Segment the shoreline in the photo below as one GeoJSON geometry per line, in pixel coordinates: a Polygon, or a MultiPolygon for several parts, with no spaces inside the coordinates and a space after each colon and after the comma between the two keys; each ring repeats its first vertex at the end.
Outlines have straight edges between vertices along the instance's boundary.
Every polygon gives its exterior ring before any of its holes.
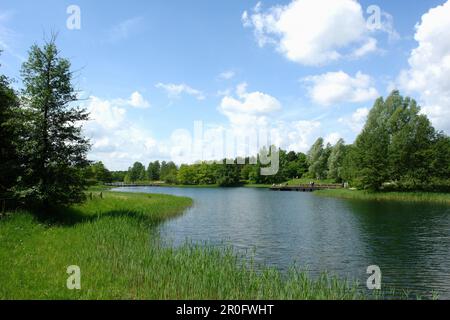
{"type": "Polygon", "coordinates": [[[333,190],[322,190],[314,192],[317,196],[340,198],[351,200],[361,200],[384,201],[416,202],[442,204],[450,205],[450,193],[442,193],[420,192],[370,192],[366,191],[345,189],[333,190]]]}
{"type": "MultiPolygon", "coordinates": [[[[382,191],[372,192],[362,190],[342,189],[327,189],[323,190],[317,190],[312,193],[318,196],[330,197],[353,200],[391,201],[410,202],[433,203],[450,205],[450,193],[417,192],[404,191],[380,192],[382,191]]],[[[230,187],[223,187],[216,185],[186,185],[160,184],[158,185],[140,185],[96,186],[94,190],[110,190],[111,188],[128,187],[156,187],[179,188],[191,188],[195,189],[210,188],[216,189],[241,188],[271,189],[272,185],[268,184],[244,184],[240,186],[230,187]]],[[[295,185],[288,184],[290,186],[295,187],[295,185]]]]}

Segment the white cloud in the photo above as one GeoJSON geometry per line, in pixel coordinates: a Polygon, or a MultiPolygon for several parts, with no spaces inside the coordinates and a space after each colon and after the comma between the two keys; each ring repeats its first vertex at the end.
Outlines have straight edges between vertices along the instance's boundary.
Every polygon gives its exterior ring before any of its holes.
{"type": "Polygon", "coordinates": [[[252,13],[244,12],[242,16],[243,26],[254,28],[254,33],[259,45],[272,44],[291,61],[306,65],[318,65],[337,60],[345,56],[360,56],[365,55],[376,50],[376,42],[370,35],[372,31],[368,30],[361,5],[355,0],[293,0],[290,4],[275,6],[262,13],[260,2],[254,9],[252,13]]]}
{"type": "Polygon", "coordinates": [[[139,108],[146,108],[150,107],[150,103],[144,99],[142,95],[138,92],[137,91],[133,92],[129,100],[129,104],[134,107],[139,108]]]}
{"type": "Polygon", "coordinates": [[[359,58],[364,56],[368,54],[377,50],[377,40],[373,38],[369,38],[365,44],[364,44],[359,48],[354,51],[352,55],[353,55],[354,58],[359,58]]]}
{"type": "Polygon", "coordinates": [[[398,84],[401,89],[405,90],[409,93],[417,93],[420,97],[420,101],[423,106],[423,112],[429,116],[435,126],[440,129],[450,133],[450,42],[447,40],[450,39],[450,0],[446,3],[431,9],[423,15],[420,23],[416,25],[415,39],[418,43],[417,47],[411,51],[409,59],[409,69],[402,71],[398,78],[398,84]]]}
{"type": "Polygon", "coordinates": [[[89,98],[90,101],[87,108],[90,114],[90,119],[95,122],[102,127],[106,129],[114,129],[119,127],[123,122],[126,111],[125,109],[121,107],[116,105],[113,101],[103,100],[97,97],[93,96],[89,98]]]}
{"type": "Polygon", "coordinates": [[[294,121],[290,123],[285,122],[280,124],[276,130],[279,132],[280,137],[280,141],[279,145],[289,151],[304,152],[306,153],[317,138],[320,134],[321,124],[319,121],[311,120],[302,120],[298,121],[294,121]]]}
{"type": "Polygon", "coordinates": [[[184,84],[176,84],[170,83],[166,84],[162,83],[159,83],[154,87],[165,90],[168,95],[171,99],[175,98],[179,98],[182,94],[186,94],[190,95],[194,97],[198,100],[204,100],[205,96],[202,91],[193,88],[188,85],[184,84]]]}
{"type": "Polygon", "coordinates": [[[232,79],[235,75],[235,72],[231,70],[227,70],[229,71],[225,71],[219,74],[219,78],[224,80],[228,80],[232,79]]]}
{"type": "Polygon", "coordinates": [[[107,102],[114,104],[116,106],[118,105],[123,107],[127,106],[135,108],[145,109],[151,107],[150,102],[145,99],[138,91],[134,91],[130,96],[128,99],[121,99],[123,98],[115,99],[107,102]]]}
{"type": "MultiPolygon", "coordinates": [[[[282,108],[281,102],[276,98],[266,93],[257,91],[253,92],[248,92],[246,83],[240,83],[235,90],[236,97],[229,95],[223,97],[218,110],[227,117],[229,122],[227,126],[219,128],[223,130],[227,129],[233,132],[236,141],[241,144],[245,143],[244,138],[265,132],[269,133],[271,143],[288,150],[301,151],[306,152],[314,140],[318,136],[321,125],[319,121],[309,121],[305,120],[293,121],[283,121],[277,120],[277,114],[282,108]]],[[[247,155],[254,155],[256,150],[254,150],[247,155]]],[[[214,148],[214,141],[210,146],[214,148]]]]}
{"type": "Polygon", "coordinates": [[[137,160],[145,163],[153,159],[159,159],[168,158],[169,153],[165,144],[157,142],[146,129],[138,126],[127,118],[127,107],[132,100],[124,99],[116,99],[108,100],[93,96],[91,96],[85,106],[90,114],[90,120],[83,124],[83,130],[87,137],[91,139],[92,147],[88,157],[92,160],[102,160],[109,169],[118,170],[125,169],[137,160]]]}
{"type": "MultiPolygon", "coordinates": [[[[171,136],[166,139],[156,140],[148,129],[140,126],[127,115],[129,103],[134,99],[125,99],[121,98],[108,100],[92,96],[86,104],[87,109],[91,114],[91,120],[84,124],[84,132],[91,140],[93,147],[89,154],[90,160],[102,160],[109,169],[116,170],[124,170],[137,160],[145,164],[156,159],[163,160],[172,160],[179,164],[184,163],[191,163],[197,160],[218,160],[223,156],[222,139],[225,131],[231,132],[236,145],[234,150],[225,150],[226,155],[231,156],[256,154],[257,149],[250,149],[253,145],[248,145],[247,137],[258,138],[258,144],[261,140],[259,134],[267,132],[270,136],[270,142],[284,149],[306,152],[318,136],[322,135],[321,122],[313,120],[285,121],[277,120],[277,113],[281,108],[281,103],[274,97],[268,94],[256,91],[248,92],[246,84],[240,84],[235,91],[235,96],[225,96],[219,107],[219,111],[226,116],[228,121],[223,124],[206,124],[203,137],[203,153],[196,152],[193,140],[195,134],[191,127],[175,130],[171,136]]],[[[335,136],[329,135],[330,141],[335,136]]]]}
{"type": "Polygon", "coordinates": [[[231,96],[227,96],[223,97],[220,106],[220,110],[224,113],[259,114],[266,113],[275,111],[281,109],[281,105],[279,101],[275,98],[267,94],[258,91],[247,93],[247,84],[243,83],[237,86],[236,92],[238,99],[231,96]]]}
{"type": "Polygon", "coordinates": [[[108,40],[111,42],[117,42],[121,40],[127,39],[131,34],[137,32],[141,26],[143,21],[143,17],[132,17],[134,18],[127,19],[123,21],[122,21],[109,30],[108,40]]]}
{"type": "Polygon", "coordinates": [[[341,134],[337,132],[333,132],[329,134],[324,138],[325,145],[326,144],[330,143],[328,144],[335,145],[338,141],[338,140],[342,138],[341,134]]]}
{"type": "Polygon", "coordinates": [[[359,108],[349,117],[343,117],[338,119],[338,122],[343,124],[349,127],[352,131],[356,133],[360,133],[360,132],[363,128],[367,119],[370,109],[368,108],[359,108]]]}
{"type": "Polygon", "coordinates": [[[324,74],[306,77],[302,81],[312,84],[308,86],[309,95],[315,103],[326,106],[334,104],[350,102],[352,103],[356,103],[368,101],[376,99],[379,95],[377,90],[373,85],[373,81],[371,77],[358,71],[354,77],[353,77],[342,71],[330,72],[324,74]]]}

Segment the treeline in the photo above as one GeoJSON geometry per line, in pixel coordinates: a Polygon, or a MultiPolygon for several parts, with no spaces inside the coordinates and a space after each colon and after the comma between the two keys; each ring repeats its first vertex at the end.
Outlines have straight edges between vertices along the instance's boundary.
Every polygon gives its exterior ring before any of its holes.
{"type": "Polygon", "coordinates": [[[281,183],[297,178],[315,179],[330,182],[341,183],[345,182],[356,188],[370,190],[397,190],[450,191],[450,138],[443,133],[435,130],[426,116],[420,113],[420,108],[413,99],[402,97],[398,91],[394,91],[385,99],[379,97],[371,110],[364,128],[353,144],[347,145],[341,138],[335,145],[325,144],[323,138],[318,138],[306,155],[298,152],[279,150],[279,169],[277,174],[270,176],[261,175],[261,164],[258,158],[236,159],[233,164],[205,162],[177,167],[173,162],[151,162],[147,168],[141,163],[137,162],[123,175],[123,182],[156,181],[164,181],[170,184],[236,186],[246,183],[263,184],[281,183]],[[256,164],[249,163],[256,159],[256,164]]]}
{"type": "Polygon", "coordinates": [[[348,147],[343,162],[341,176],[357,187],[370,190],[389,189],[439,191],[450,191],[450,138],[443,133],[435,130],[426,116],[420,112],[420,108],[414,100],[408,97],[404,98],[397,91],[393,91],[386,100],[378,98],[370,112],[364,128],[357,138],[354,144],[348,147]]]}
{"type": "Polygon", "coordinates": [[[123,182],[128,183],[132,183],[150,181],[157,181],[171,184],[192,185],[204,185],[237,186],[246,183],[276,183],[285,181],[289,179],[302,176],[308,171],[307,158],[305,154],[280,150],[279,152],[281,167],[277,174],[272,176],[265,176],[261,175],[261,165],[258,160],[256,164],[250,164],[250,162],[255,160],[248,158],[238,158],[234,159],[233,164],[227,164],[226,160],[211,162],[204,162],[187,165],[183,164],[179,167],[173,162],[158,161],[150,162],[147,168],[140,162],[135,163],[129,168],[127,172],[122,172],[123,176],[123,182]]]}
{"type": "Polygon", "coordinates": [[[88,120],[88,115],[84,109],[73,106],[77,99],[77,94],[72,85],[73,74],[68,60],[60,57],[54,38],[42,47],[35,45],[30,48],[28,60],[23,63],[20,76],[24,87],[18,92],[11,87],[11,80],[0,74],[0,200],[2,205],[27,206],[35,208],[70,204],[84,200],[85,178],[83,172],[89,163],[86,157],[90,145],[81,133],[81,128],[75,124],[88,120]]]}
{"type": "Polygon", "coordinates": [[[420,108],[414,99],[402,97],[398,91],[393,91],[385,100],[381,98],[377,99],[368,116],[365,126],[352,145],[345,145],[341,139],[334,147],[323,145],[323,139],[319,138],[312,147],[308,154],[309,164],[309,175],[321,179],[326,177],[338,181],[346,181],[356,188],[376,191],[381,189],[385,190],[436,191],[450,191],[450,138],[443,133],[434,129],[426,115],[420,113],[420,108]]]}

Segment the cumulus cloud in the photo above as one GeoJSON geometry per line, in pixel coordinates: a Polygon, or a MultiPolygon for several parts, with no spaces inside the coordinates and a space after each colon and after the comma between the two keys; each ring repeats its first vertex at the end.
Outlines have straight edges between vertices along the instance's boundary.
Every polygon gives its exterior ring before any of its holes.
{"type": "MultiPolygon", "coordinates": [[[[230,130],[233,134],[238,150],[244,150],[245,139],[260,134],[268,134],[270,143],[287,150],[302,151],[307,151],[314,139],[318,136],[321,125],[319,121],[310,120],[286,121],[277,120],[277,112],[281,111],[282,107],[281,102],[276,98],[266,93],[256,91],[248,92],[247,83],[240,83],[235,90],[235,96],[229,95],[223,97],[218,110],[227,117],[229,123],[225,126],[218,129],[223,130],[230,130]]],[[[258,150],[248,150],[247,155],[254,155],[258,150]]],[[[214,148],[214,143],[211,143],[211,148],[214,148]]],[[[242,154],[236,153],[242,157],[242,154]]]]}
{"type": "Polygon", "coordinates": [[[368,108],[358,108],[353,114],[348,117],[342,117],[338,119],[338,122],[347,126],[354,132],[356,133],[360,133],[360,132],[363,128],[367,119],[370,109],[368,108]]]}
{"type": "Polygon", "coordinates": [[[431,9],[421,17],[421,22],[416,25],[415,39],[418,43],[417,47],[411,51],[409,59],[409,68],[401,72],[398,78],[398,84],[401,89],[405,90],[409,93],[417,93],[423,106],[423,112],[429,116],[435,126],[440,129],[450,133],[450,42],[446,39],[450,39],[450,0],[446,3],[431,9]]]}
{"type": "Polygon", "coordinates": [[[301,80],[309,85],[307,86],[310,97],[315,103],[326,106],[334,104],[350,102],[352,103],[356,103],[368,101],[376,99],[379,95],[377,90],[373,85],[373,81],[371,77],[358,71],[354,77],[353,77],[342,71],[330,72],[324,74],[307,77],[301,80]]]}
{"type": "Polygon", "coordinates": [[[223,97],[220,106],[220,110],[224,113],[259,114],[267,113],[275,111],[281,109],[281,104],[277,99],[270,95],[258,91],[247,93],[247,84],[243,83],[238,86],[236,90],[237,98],[231,96],[227,96],[223,97]]]}
{"type": "Polygon", "coordinates": [[[163,83],[159,83],[154,87],[161,89],[163,89],[168,94],[169,98],[173,99],[174,98],[179,98],[182,94],[186,94],[194,97],[198,100],[204,100],[205,96],[202,91],[193,88],[188,85],[184,84],[163,83]]]}
{"type": "Polygon", "coordinates": [[[132,93],[128,99],[123,99],[121,98],[112,100],[107,102],[111,103],[115,105],[128,106],[130,107],[145,109],[150,107],[150,102],[145,99],[138,91],[136,91],[132,93]]]}
{"type": "Polygon", "coordinates": [[[91,140],[92,146],[89,156],[91,160],[102,160],[109,169],[116,170],[125,169],[135,161],[141,161],[145,163],[151,159],[159,159],[168,158],[168,150],[164,143],[158,143],[147,130],[136,125],[127,118],[127,108],[133,99],[115,99],[109,100],[91,96],[85,106],[90,114],[90,120],[83,124],[83,130],[87,137],[91,140]]]}
{"type": "Polygon", "coordinates": [[[294,0],[287,5],[278,5],[263,11],[260,2],[250,13],[245,11],[242,16],[242,22],[245,27],[253,28],[258,44],[262,46],[269,44],[275,45],[278,51],[285,55],[289,60],[306,65],[319,65],[340,59],[344,56],[355,56],[360,57],[376,50],[377,48],[375,39],[371,37],[372,32],[367,26],[361,5],[355,0],[294,0]]]}
{"type": "Polygon", "coordinates": [[[146,100],[144,98],[139,92],[135,91],[136,92],[133,92],[129,100],[129,104],[134,107],[139,108],[146,108],[150,107],[150,103],[146,100]]]}

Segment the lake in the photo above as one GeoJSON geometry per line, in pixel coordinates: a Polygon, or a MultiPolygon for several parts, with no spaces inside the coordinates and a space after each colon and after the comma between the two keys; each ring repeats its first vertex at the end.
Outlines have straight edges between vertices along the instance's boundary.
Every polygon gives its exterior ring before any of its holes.
{"type": "Polygon", "coordinates": [[[267,189],[247,188],[179,188],[151,187],[127,187],[114,189],[118,191],[169,194],[191,197],[195,203],[184,215],[161,224],[158,228],[162,240],[171,245],[178,246],[188,241],[220,246],[231,246],[240,252],[253,256],[255,261],[285,271],[294,264],[309,271],[314,276],[325,271],[365,284],[368,277],[366,270],[369,265],[378,265],[382,270],[382,287],[408,290],[427,298],[435,291],[441,299],[450,299],[450,206],[416,203],[349,200],[321,197],[312,193],[290,192],[275,192],[267,189]]]}

